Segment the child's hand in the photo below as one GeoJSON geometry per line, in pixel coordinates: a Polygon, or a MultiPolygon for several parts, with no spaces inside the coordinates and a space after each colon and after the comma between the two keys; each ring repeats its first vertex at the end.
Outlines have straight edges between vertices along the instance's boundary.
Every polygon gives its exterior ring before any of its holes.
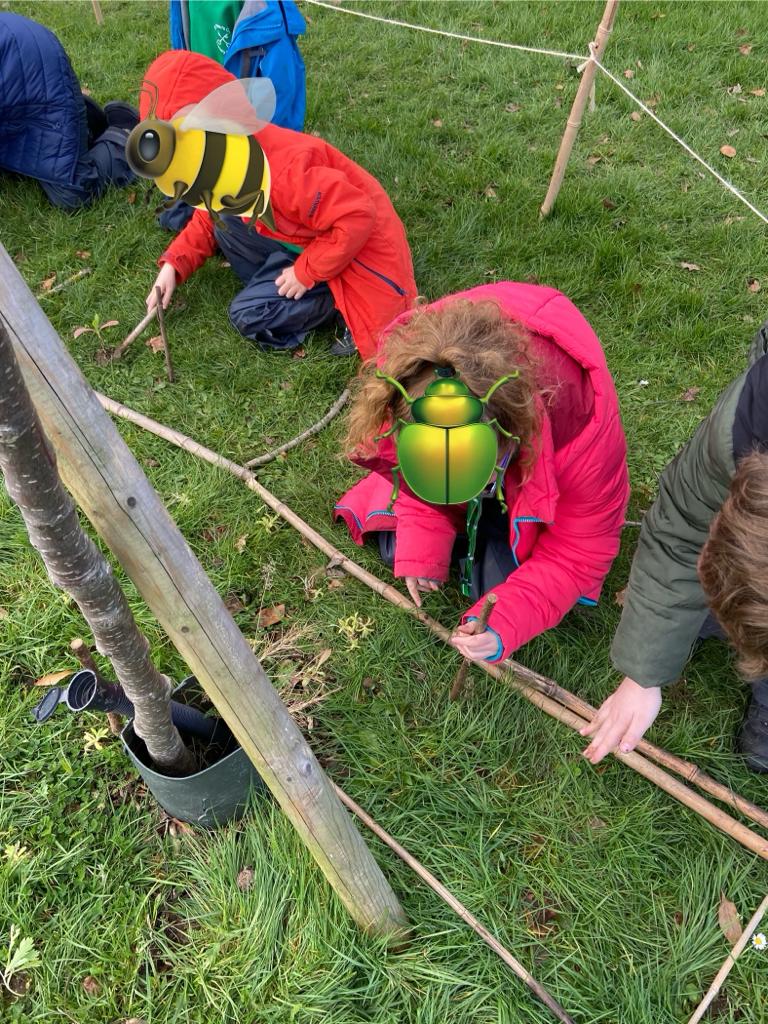
{"type": "Polygon", "coordinates": [[[285,268],[275,280],[279,295],[289,298],[298,299],[302,298],[309,289],[300,282],[296,276],[293,265],[285,268]]]}
{"type": "Polygon", "coordinates": [[[421,601],[420,592],[428,592],[438,590],[440,585],[438,581],[429,578],[408,576],[404,578],[405,583],[409,593],[413,601],[417,607],[421,607],[421,601]]]}
{"type": "Polygon", "coordinates": [[[633,750],[657,716],[661,703],[661,687],[643,687],[626,676],[613,693],[603,703],[590,723],[580,730],[580,735],[593,737],[583,756],[593,764],[597,764],[604,756],[618,748],[625,753],[633,750]]]}
{"type": "Polygon", "coordinates": [[[159,287],[161,291],[163,309],[167,309],[176,287],[176,272],[174,267],[169,263],[163,264],[148,296],[146,302],[147,311],[150,312],[155,308],[157,303],[156,288],[159,287]]]}
{"type": "Polygon", "coordinates": [[[459,626],[451,637],[450,642],[464,657],[476,662],[483,661],[497,654],[499,643],[498,638],[495,632],[487,629],[475,636],[479,620],[472,620],[459,626]]]}

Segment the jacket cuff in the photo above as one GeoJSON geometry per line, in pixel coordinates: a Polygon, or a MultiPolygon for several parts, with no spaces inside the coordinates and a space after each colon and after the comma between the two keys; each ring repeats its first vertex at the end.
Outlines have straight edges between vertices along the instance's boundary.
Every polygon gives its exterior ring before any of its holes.
{"type": "Polygon", "coordinates": [[[309,290],[315,286],[317,282],[310,277],[307,272],[307,262],[302,253],[293,264],[294,273],[299,283],[309,290]]]}
{"type": "Polygon", "coordinates": [[[157,261],[157,266],[160,267],[167,264],[171,265],[174,269],[176,273],[176,281],[177,285],[182,283],[187,280],[189,274],[185,272],[183,261],[177,261],[173,256],[163,253],[157,261]]]}
{"type": "Polygon", "coordinates": [[[446,582],[449,576],[450,563],[428,562],[403,559],[396,559],[395,572],[395,577],[421,577],[431,579],[441,583],[446,582]]]}

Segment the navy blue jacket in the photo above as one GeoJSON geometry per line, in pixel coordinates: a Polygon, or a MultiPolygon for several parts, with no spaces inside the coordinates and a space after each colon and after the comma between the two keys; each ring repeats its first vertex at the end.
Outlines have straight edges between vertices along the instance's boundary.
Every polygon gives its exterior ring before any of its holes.
{"type": "Polygon", "coordinates": [[[87,146],[87,122],[84,103],[77,77],[59,40],[49,29],[25,17],[0,11],[0,167],[53,184],[72,184],[79,158],[87,146]]]}

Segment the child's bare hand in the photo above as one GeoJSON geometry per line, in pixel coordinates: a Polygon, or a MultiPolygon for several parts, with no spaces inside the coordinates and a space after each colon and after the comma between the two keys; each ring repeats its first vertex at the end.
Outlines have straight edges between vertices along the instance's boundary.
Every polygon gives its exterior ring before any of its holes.
{"type": "Polygon", "coordinates": [[[167,309],[169,305],[176,287],[176,272],[174,267],[168,263],[164,263],[158,275],[146,300],[147,311],[150,312],[155,308],[157,303],[156,288],[159,287],[161,291],[163,309],[167,309]]]}
{"type": "Polygon", "coordinates": [[[275,280],[279,295],[298,300],[309,290],[299,281],[295,273],[293,265],[285,268],[275,280]]]}
{"type": "Polygon", "coordinates": [[[590,723],[580,730],[580,736],[592,736],[592,741],[584,752],[585,759],[596,765],[607,754],[618,748],[625,753],[633,750],[657,716],[661,703],[661,687],[643,687],[627,676],[603,703],[590,723]]]}
{"type": "Polygon", "coordinates": [[[421,607],[421,601],[420,592],[428,592],[438,590],[440,585],[438,581],[429,578],[408,576],[410,577],[405,577],[405,583],[409,593],[413,601],[417,607],[421,607]]]}
{"type": "Polygon", "coordinates": [[[498,648],[498,636],[490,629],[477,634],[478,620],[472,620],[459,626],[451,637],[449,642],[465,657],[472,661],[483,661],[496,655],[498,648]]]}

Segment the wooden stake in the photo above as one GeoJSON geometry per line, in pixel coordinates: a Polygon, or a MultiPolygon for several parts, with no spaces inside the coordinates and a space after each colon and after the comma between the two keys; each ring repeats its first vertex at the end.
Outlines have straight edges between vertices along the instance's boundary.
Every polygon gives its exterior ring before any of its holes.
{"type": "Polygon", "coordinates": [[[768,895],[766,895],[755,913],[748,923],[720,969],[703,999],[689,1020],[687,1024],[698,1024],[716,996],[729,973],[768,909],[768,895]]]}
{"type": "MultiPolygon", "coordinates": [[[[458,698],[464,686],[469,669],[472,663],[470,659],[464,658],[458,670],[453,682],[449,695],[449,701],[454,701],[458,698]]],[[[497,596],[493,593],[489,593],[486,598],[481,610],[475,635],[482,632],[486,629],[489,616],[497,600],[497,596]]]]}
{"type": "MultiPolygon", "coordinates": [[[[545,217],[551,212],[563,181],[569,158],[576,140],[584,112],[592,90],[597,70],[595,63],[590,59],[584,68],[574,101],[569,115],[546,196],[540,210],[541,217],[545,217]]],[[[595,57],[600,60],[605,50],[617,11],[618,0],[608,0],[593,44],[595,57]]]]}
{"type": "Polygon", "coordinates": [[[344,804],[376,835],[391,849],[478,935],[551,1011],[564,1024],[576,1024],[563,1008],[523,966],[488,930],[437,878],[403,847],[336,784],[336,793],[344,804]]]}
{"type": "Polygon", "coordinates": [[[104,362],[111,362],[118,361],[133,341],[139,336],[158,314],[158,309],[156,305],[141,321],[127,337],[110,352],[106,352],[104,362]]]}
{"type": "Polygon", "coordinates": [[[92,0],[92,6],[96,21],[99,26],[104,26],[104,19],[101,7],[100,0],[92,0]]]}
{"type": "Polygon", "coordinates": [[[162,303],[162,291],[158,285],[155,289],[157,315],[161,339],[163,344],[166,372],[169,382],[174,382],[174,374],[165,326],[164,315],[164,311],[162,303]]]}
{"type": "Polygon", "coordinates": [[[18,359],[41,420],[57,456],[62,477],[86,515],[120,562],[278,801],[350,914],[364,930],[399,943],[407,932],[407,921],[398,901],[314,755],[213,586],[139,466],[19,274],[4,248],[0,247],[0,319],[6,323],[18,359]]]}
{"type": "Polygon", "coordinates": [[[259,467],[271,462],[281,454],[295,447],[304,440],[320,432],[342,409],[350,397],[350,389],[345,389],[329,410],[319,421],[302,433],[284,444],[263,455],[250,460],[244,464],[248,468],[259,467]]]}
{"type": "MultiPolygon", "coordinates": [[[[421,622],[447,643],[451,632],[416,606],[393,586],[380,579],[347,557],[263,486],[251,472],[184,435],[103,395],[98,395],[101,405],[111,413],[136,424],[198,457],[237,476],[268,506],[349,574],[364,583],[377,593],[421,622]]],[[[768,841],[762,838],[636,752],[626,754],[616,751],[613,756],[644,776],[750,851],[768,860],[768,841]]],[[[506,662],[507,669],[483,662],[478,665],[490,675],[511,685],[530,701],[548,714],[577,731],[582,728],[586,720],[526,683],[535,673],[513,662],[506,662]],[[520,679],[508,674],[511,669],[520,679]]],[[[697,768],[691,780],[699,783],[701,774],[697,768]]]]}

